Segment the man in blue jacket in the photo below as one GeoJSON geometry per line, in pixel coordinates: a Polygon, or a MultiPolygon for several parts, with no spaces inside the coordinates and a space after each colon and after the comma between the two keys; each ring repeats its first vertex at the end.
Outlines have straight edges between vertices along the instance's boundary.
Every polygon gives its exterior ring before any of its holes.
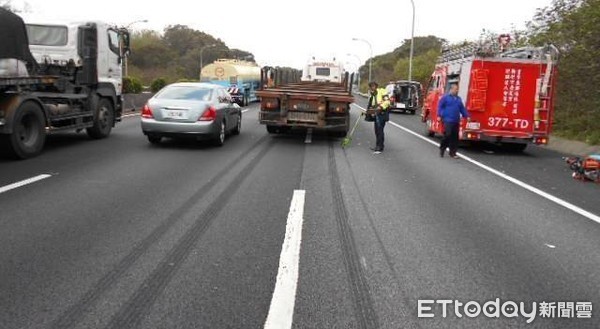
{"type": "Polygon", "coordinates": [[[469,114],[458,94],[459,89],[457,83],[452,83],[448,94],[444,95],[439,102],[437,116],[438,114],[438,121],[443,122],[444,128],[444,137],[440,146],[440,157],[444,156],[445,151],[449,146],[449,153],[451,157],[458,159],[457,152],[459,136],[459,128],[461,116],[467,118],[469,121],[469,114]]]}

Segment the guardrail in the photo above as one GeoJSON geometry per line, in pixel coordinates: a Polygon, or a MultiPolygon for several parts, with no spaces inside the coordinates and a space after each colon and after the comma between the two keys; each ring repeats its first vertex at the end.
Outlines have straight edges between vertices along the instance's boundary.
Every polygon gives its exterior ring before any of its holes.
{"type": "Polygon", "coordinates": [[[145,104],[154,94],[152,93],[142,93],[138,94],[123,94],[123,113],[131,112],[140,111],[145,104]]]}

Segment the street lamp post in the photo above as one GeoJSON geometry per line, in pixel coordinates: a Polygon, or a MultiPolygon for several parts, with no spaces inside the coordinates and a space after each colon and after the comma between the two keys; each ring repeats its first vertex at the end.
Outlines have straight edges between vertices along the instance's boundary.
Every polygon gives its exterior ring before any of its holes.
{"type": "MultiPolygon", "coordinates": [[[[149,21],[145,19],[144,20],[140,20],[132,22],[126,25],[125,28],[127,31],[133,24],[140,23],[146,23],[149,21]]],[[[128,55],[125,56],[124,69],[124,76],[128,77],[128,55]]]]}
{"type": "Polygon", "coordinates": [[[414,40],[415,20],[415,5],[414,0],[410,0],[412,5],[412,18],[411,39],[410,51],[409,62],[409,72],[408,81],[412,81],[413,62],[414,48],[414,40]]]}
{"type": "Polygon", "coordinates": [[[203,59],[203,53],[206,48],[216,47],[218,45],[214,44],[209,44],[211,45],[208,45],[201,47],[200,52],[200,68],[199,79],[201,82],[202,77],[203,59]]]}
{"type": "Polygon", "coordinates": [[[371,82],[372,76],[372,67],[373,51],[371,43],[364,39],[354,38],[351,40],[356,41],[360,41],[366,43],[369,47],[370,51],[369,68],[369,82],[371,82]]]}
{"type": "Polygon", "coordinates": [[[360,57],[355,54],[348,53],[347,56],[351,56],[356,58],[358,61],[357,77],[358,89],[360,93],[360,80],[361,76],[360,69],[362,65],[363,62],[361,61],[360,57]]]}

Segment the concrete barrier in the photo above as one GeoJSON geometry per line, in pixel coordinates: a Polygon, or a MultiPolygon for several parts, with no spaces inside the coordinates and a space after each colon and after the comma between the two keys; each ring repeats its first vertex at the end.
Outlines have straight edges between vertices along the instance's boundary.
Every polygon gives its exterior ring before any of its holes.
{"type": "Polygon", "coordinates": [[[141,93],[139,94],[123,94],[124,101],[123,110],[123,114],[126,114],[132,112],[140,111],[144,104],[155,94],[151,93],[141,93]]]}

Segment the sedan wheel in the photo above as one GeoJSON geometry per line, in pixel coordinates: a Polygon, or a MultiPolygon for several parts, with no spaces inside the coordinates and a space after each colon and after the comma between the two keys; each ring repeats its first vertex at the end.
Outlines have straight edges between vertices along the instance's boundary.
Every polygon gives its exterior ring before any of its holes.
{"type": "Polygon", "coordinates": [[[241,131],[242,119],[241,113],[238,117],[237,121],[237,125],[236,126],[232,132],[233,135],[239,135],[241,131]]]}
{"type": "Polygon", "coordinates": [[[159,135],[148,135],[147,138],[149,142],[150,143],[155,145],[160,143],[162,139],[163,138],[159,135]]]}
{"type": "Polygon", "coordinates": [[[226,132],[226,126],[224,121],[221,121],[220,128],[220,130],[215,141],[215,145],[221,147],[219,146],[223,146],[225,142],[226,132]]]}

